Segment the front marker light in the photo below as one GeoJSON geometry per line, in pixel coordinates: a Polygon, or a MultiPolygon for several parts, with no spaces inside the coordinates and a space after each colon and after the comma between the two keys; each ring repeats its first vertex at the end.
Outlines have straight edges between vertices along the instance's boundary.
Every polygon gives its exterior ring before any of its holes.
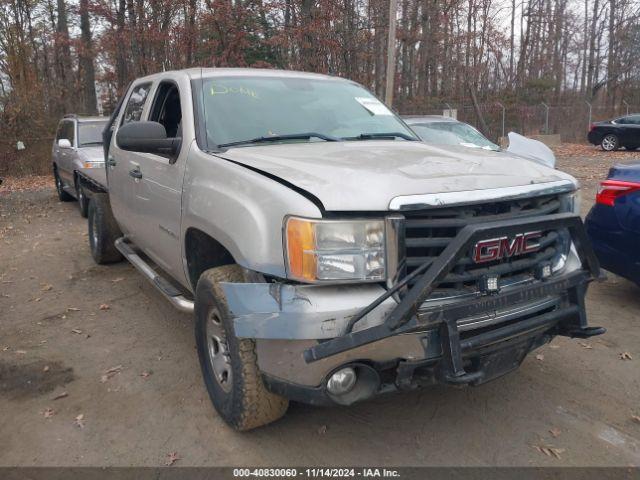
{"type": "Polygon", "coordinates": [[[385,279],[384,220],[318,220],[290,217],[285,220],[285,233],[288,276],[293,279],[306,282],[355,281],[381,281],[385,279]]]}
{"type": "Polygon", "coordinates": [[[105,162],[103,161],[84,161],[83,164],[83,168],[87,169],[98,168],[104,168],[105,162]]]}

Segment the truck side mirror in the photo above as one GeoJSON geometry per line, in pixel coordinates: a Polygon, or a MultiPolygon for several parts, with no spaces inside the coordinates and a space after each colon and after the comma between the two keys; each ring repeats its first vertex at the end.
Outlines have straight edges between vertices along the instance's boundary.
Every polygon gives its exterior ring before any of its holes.
{"type": "Polygon", "coordinates": [[[122,126],[117,130],[116,137],[116,142],[119,148],[124,150],[148,153],[175,155],[179,150],[181,142],[181,137],[168,138],[164,126],[158,122],[146,121],[133,121],[122,126]]]}
{"type": "Polygon", "coordinates": [[[70,141],[69,140],[65,138],[62,138],[58,140],[58,147],[63,148],[72,148],[72,145],[70,141]]]}

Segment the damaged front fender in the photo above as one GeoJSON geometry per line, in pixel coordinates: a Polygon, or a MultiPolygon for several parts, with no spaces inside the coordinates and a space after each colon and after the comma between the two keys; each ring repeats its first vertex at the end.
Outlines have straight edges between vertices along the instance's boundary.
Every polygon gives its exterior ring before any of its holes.
{"type": "MultiPolygon", "coordinates": [[[[327,339],[345,334],[349,319],[385,292],[383,288],[377,285],[327,286],[309,285],[295,285],[279,283],[221,283],[233,319],[236,336],[243,338],[300,340],[327,339]]],[[[382,324],[387,314],[398,304],[390,297],[378,307],[358,322],[356,330],[363,329],[382,324]]]]}

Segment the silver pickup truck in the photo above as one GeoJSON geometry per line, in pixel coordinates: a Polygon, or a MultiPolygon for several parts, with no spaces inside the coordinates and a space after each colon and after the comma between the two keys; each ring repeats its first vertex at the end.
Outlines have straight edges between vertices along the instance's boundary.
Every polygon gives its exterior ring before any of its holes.
{"type": "Polygon", "coordinates": [[[225,421],[240,431],[257,427],[282,417],[290,399],[316,405],[351,404],[378,394],[436,384],[477,385],[516,369],[527,354],[558,335],[582,338],[604,333],[603,328],[587,326],[584,299],[588,283],[601,274],[580,220],[577,180],[559,171],[508,153],[422,143],[404,122],[364,88],[352,81],[316,74],[250,69],[193,69],[153,75],[133,81],[105,131],[107,185],[90,184],[89,238],[92,255],[99,264],[128,259],[179,310],[195,313],[195,335],[204,380],[214,406],[225,421]]]}

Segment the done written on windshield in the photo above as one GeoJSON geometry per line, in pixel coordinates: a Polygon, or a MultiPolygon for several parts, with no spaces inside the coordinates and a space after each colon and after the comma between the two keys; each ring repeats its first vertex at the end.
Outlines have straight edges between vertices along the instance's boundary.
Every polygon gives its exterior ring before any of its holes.
{"type": "Polygon", "coordinates": [[[336,79],[284,78],[275,77],[240,78],[217,77],[204,80],[202,87],[203,109],[202,118],[196,120],[204,122],[209,148],[224,148],[236,146],[247,146],[263,143],[363,140],[418,140],[414,133],[392,112],[366,89],[352,82],[336,79]]]}

